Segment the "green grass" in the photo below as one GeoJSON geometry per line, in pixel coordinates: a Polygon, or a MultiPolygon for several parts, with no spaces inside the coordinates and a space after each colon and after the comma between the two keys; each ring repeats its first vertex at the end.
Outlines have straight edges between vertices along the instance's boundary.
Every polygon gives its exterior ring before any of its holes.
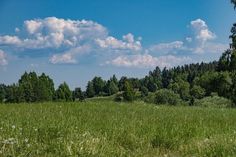
{"type": "Polygon", "coordinates": [[[158,106],[142,103],[144,102],[126,103],[117,103],[107,100],[99,99],[96,101],[91,101],[80,103],[54,103],[32,104],[16,104],[0,105],[0,156],[31,156],[43,157],[52,156],[92,156],[96,157],[105,156],[109,157],[128,156],[140,157],[169,156],[177,157],[188,156],[197,156],[201,157],[208,156],[216,157],[231,156],[236,156],[236,109],[230,109],[205,108],[193,107],[178,107],[158,106]]]}

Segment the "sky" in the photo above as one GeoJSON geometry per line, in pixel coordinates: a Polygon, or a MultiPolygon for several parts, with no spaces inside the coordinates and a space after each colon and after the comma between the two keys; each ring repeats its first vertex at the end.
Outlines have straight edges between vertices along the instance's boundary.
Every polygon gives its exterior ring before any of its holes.
{"type": "Polygon", "coordinates": [[[114,73],[118,78],[124,76],[141,78],[148,74],[148,71],[153,70],[156,66],[169,68],[190,63],[205,62],[209,62],[218,59],[222,52],[228,48],[229,42],[230,29],[232,25],[236,20],[236,14],[229,0],[173,0],[169,1],[165,0],[117,0],[115,1],[107,0],[10,0],[0,0],[0,83],[11,84],[17,81],[25,71],[34,71],[39,74],[44,72],[53,79],[56,87],[65,80],[72,89],[76,87],[81,87],[85,89],[87,82],[95,76],[100,76],[108,80],[114,73]]]}

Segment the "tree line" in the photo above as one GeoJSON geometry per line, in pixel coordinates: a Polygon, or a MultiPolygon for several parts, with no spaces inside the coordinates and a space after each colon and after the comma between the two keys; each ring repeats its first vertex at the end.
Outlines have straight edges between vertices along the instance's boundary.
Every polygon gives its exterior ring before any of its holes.
{"type": "MultiPolygon", "coordinates": [[[[81,88],[75,88],[72,92],[66,82],[59,85],[57,89],[54,88],[54,82],[50,77],[43,73],[39,76],[34,72],[24,73],[16,84],[8,85],[0,84],[0,102],[10,103],[31,102],[58,101],[75,101],[77,100],[82,101],[87,98],[91,98],[101,96],[108,96],[115,95],[115,101],[132,101],[136,99],[147,99],[149,95],[159,94],[158,102],[162,99],[168,99],[164,97],[177,97],[191,106],[195,100],[210,96],[213,94],[232,100],[233,103],[236,104],[236,58],[235,60],[236,52],[234,46],[232,48],[224,52],[218,61],[216,61],[209,63],[201,63],[178,66],[170,69],[164,68],[162,71],[158,66],[152,71],[150,71],[148,75],[141,79],[135,78],[129,78],[124,76],[119,79],[114,75],[108,80],[104,80],[100,77],[94,77],[90,82],[89,80],[85,91],[82,91],[81,88]]],[[[162,100],[167,103],[172,103],[166,100],[162,100]]]]}

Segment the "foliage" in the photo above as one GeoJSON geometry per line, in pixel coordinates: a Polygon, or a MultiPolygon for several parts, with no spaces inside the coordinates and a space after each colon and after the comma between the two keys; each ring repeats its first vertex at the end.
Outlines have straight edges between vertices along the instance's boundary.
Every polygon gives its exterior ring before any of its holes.
{"type": "Polygon", "coordinates": [[[124,100],[123,95],[123,93],[117,93],[115,96],[114,101],[117,102],[122,102],[124,100]]]}
{"type": "Polygon", "coordinates": [[[143,98],[144,100],[144,102],[154,104],[156,103],[156,97],[155,93],[149,93],[148,96],[147,96],[143,98]]]}
{"type": "Polygon", "coordinates": [[[81,88],[75,88],[75,89],[72,93],[73,101],[77,100],[82,101],[85,99],[85,95],[83,91],[82,92],[81,88]]]}
{"type": "Polygon", "coordinates": [[[202,99],[205,95],[205,89],[200,86],[196,85],[194,85],[190,91],[190,94],[196,99],[202,99]]]}
{"type": "Polygon", "coordinates": [[[96,96],[102,95],[105,84],[105,81],[100,77],[94,77],[92,81],[94,90],[96,96]]]}
{"type": "Polygon", "coordinates": [[[206,95],[210,96],[209,95],[213,92],[217,92],[220,96],[226,97],[230,97],[230,89],[232,85],[232,80],[229,72],[205,72],[201,77],[196,79],[195,82],[198,86],[199,85],[206,90],[206,95]]]}
{"type": "Polygon", "coordinates": [[[236,72],[233,72],[231,78],[232,76],[232,82],[231,93],[231,97],[230,97],[233,102],[235,108],[236,106],[236,72]]]}
{"type": "Polygon", "coordinates": [[[90,80],[87,85],[86,92],[87,97],[90,98],[95,96],[95,92],[93,84],[90,80]]]}
{"type": "Polygon", "coordinates": [[[64,82],[65,83],[60,84],[58,88],[55,93],[55,100],[58,101],[72,101],[72,92],[70,90],[68,85],[64,82]]]}
{"type": "Polygon", "coordinates": [[[4,84],[0,84],[0,103],[4,102],[5,97],[6,93],[5,89],[6,89],[5,85],[4,84]]]}
{"type": "Polygon", "coordinates": [[[148,94],[148,89],[144,86],[142,86],[140,90],[141,92],[141,97],[145,97],[148,96],[149,92],[148,94]]]}
{"type": "Polygon", "coordinates": [[[104,88],[106,88],[104,90],[105,94],[106,92],[108,96],[115,94],[119,91],[119,89],[116,83],[112,80],[108,80],[104,88]]]}
{"type": "Polygon", "coordinates": [[[181,102],[180,97],[179,95],[170,90],[166,89],[162,89],[158,91],[157,91],[155,95],[155,103],[158,104],[176,105],[177,105],[181,102]]]}
{"type": "Polygon", "coordinates": [[[126,81],[124,84],[124,85],[123,89],[124,87],[123,97],[125,101],[132,101],[136,98],[133,97],[135,97],[135,93],[134,90],[129,82],[130,81],[126,81]]]}
{"type": "Polygon", "coordinates": [[[227,107],[231,107],[232,105],[232,104],[231,100],[221,97],[217,96],[210,96],[199,100],[195,100],[194,105],[195,106],[210,107],[220,107],[218,108],[227,107]]]}
{"type": "Polygon", "coordinates": [[[174,82],[174,83],[169,84],[169,87],[168,88],[173,90],[176,93],[180,95],[181,99],[186,100],[184,101],[188,101],[190,98],[190,84],[186,81],[183,80],[179,78],[175,81],[174,82]]]}

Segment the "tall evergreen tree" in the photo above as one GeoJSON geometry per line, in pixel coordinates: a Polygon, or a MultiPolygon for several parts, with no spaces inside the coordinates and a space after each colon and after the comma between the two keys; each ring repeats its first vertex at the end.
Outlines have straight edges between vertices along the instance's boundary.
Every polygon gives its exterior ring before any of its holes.
{"type": "Polygon", "coordinates": [[[57,101],[72,101],[72,93],[69,88],[69,87],[66,83],[65,81],[64,83],[60,84],[58,88],[55,93],[55,97],[57,101]]]}
{"type": "Polygon", "coordinates": [[[74,89],[72,96],[73,94],[73,101],[77,100],[82,101],[85,99],[85,96],[82,90],[80,89],[82,88],[75,88],[75,91],[74,89]]]}
{"type": "Polygon", "coordinates": [[[52,79],[48,76],[43,73],[41,74],[43,75],[39,76],[38,86],[37,89],[38,89],[37,92],[38,101],[51,101],[53,98],[55,91],[54,87],[54,83],[52,79]]]}
{"type": "Polygon", "coordinates": [[[86,95],[89,99],[90,98],[95,96],[95,92],[93,84],[90,80],[87,85],[86,91],[86,95]]]}
{"type": "Polygon", "coordinates": [[[114,80],[108,80],[105,86],[104,90],[109,96],[115,94],[119,91],[119,89],[115,82],[112,81],[114,80]]]}
{"type": "Polygon", "coordinates": [[[105,83],[105,81],[100,77],[94,77],[93,81],[92,79],[93,86],[95,93],[95,95],[99,96],[97,95],[102,95],[104,89],[105,83]]]}

